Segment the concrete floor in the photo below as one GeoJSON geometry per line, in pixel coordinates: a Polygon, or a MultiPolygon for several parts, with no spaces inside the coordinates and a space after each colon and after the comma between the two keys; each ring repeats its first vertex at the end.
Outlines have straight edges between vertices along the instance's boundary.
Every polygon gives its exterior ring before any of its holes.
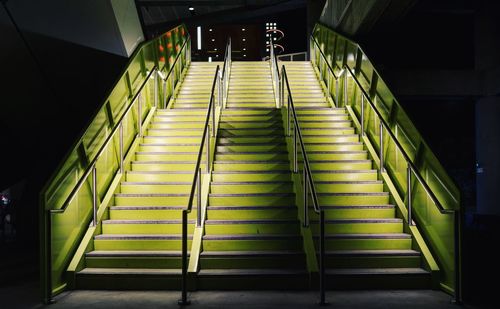
{"type": "MultiPolygon", "coordinates": [[[[287,308],[320,308],[316,303],[318,296],[316,292],[249,291],[201,291],[189,293],[189,297],[192,303],[188,308],[287,308]]],[[[177,301],[180,296],[180,292],[166,291],[91,291],[81,290],[66,292],[56,298],[56,303],[45,307],[52,309],[67,308],[138,308],[142,309],[155,308],[179,308],[177,301]]],[[[327,299],[330,303],[330,308],[403,308],[407,309],[422,308],[447,308],[452,309],[461,308],[450,303],[450,296],[438,291],[415,291],[336,291],[327,293],[327,299]]],[[[0,288],[0,308],[44,308],[38,301],[38,285],[35,281],[8,287],[0,288]]],[[[464,306],[467,308],[478,308],[476,307],[464,306]]]]}

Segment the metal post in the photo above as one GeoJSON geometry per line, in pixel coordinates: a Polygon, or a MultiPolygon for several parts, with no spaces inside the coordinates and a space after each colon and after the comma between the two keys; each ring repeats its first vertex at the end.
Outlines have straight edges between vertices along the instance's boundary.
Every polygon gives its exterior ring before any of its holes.
{"type": "Polygon", "coordinates": [[[175,66],[174,68],[171,75],[171,81],[172,93],[172,97],[174,97],[175,91],[175,66]]]}
{"type": "Polygon", "coordinates": [[[281,79],[280,96],[280,107],[283,107],[284,105],[284,97],[285,79],[285,70],[283,66],[282,71],[281,79]]]}
{"type": "Polygon", "coordinates": [[[202,191],[201,182],[201,168],[199,168],[197,172],[198,176],[197,174],[197,225],[195,226],[200,227],[201,225],[201,189],[202,191]]]}
{"type": "Polygon", "coordinates": [[[158,73],[155,68],[155,70],[154,79],[154,106],[157,107],[158,105],[158,73]]]}
{"type": "Polygon", "coordinates": [[[454,253],[455,275],[455,290],[453,302],[457,304],[462,304],[461,291],[461,260],[460,262],[461,254],[461,245],[460,241],[461,235],[460,236],[461,226],[461,219],[460,210],[456,210],[454,213],[454,253]]]}
{"type": "Polygon", "coordinates": [[[326,305],[325,292],[325,222],[324,211],[320,209],[320,263],[319,268],[320,266],[320,305],[326,305]]]}
{"type": "Polygon", "coordinates": [[[330,95],[331,85],[330,81],[330,77],[327,73],[327,78],[326,80],[327,86],[327,90],[326,99],[327,97],[327,100],[330,95]]]}
{"type": "Polygon", "coordinates": [[[93,219],[92,224],[94,227],[97,226],[97,176],[95,163],[94,166],[92,168],[92,191],[93,203],[92,201],[93,209],[93,219]]]}
{"type": "Polygon", "coordinates": [[[206,135],[206,173],[209,174],[210,172],[210,133],[209,135],[210,129],[208,125],[206,135]]]}
{"type": "Polygon", "coordinates": [[[340,94],[339,91],[339,81],[337,78],[335,81],[335,88],[336,98],[335,102],[337,106],[335,107],[339,107],[340,102],[339,101],[340,94]]]}
{"type": "Polygon", "coordinates": [[[291,103],[290,105],[291,98],[290,94],[288,94],[287,107],[287,136],[290,136],[290,115],[291,103]]]}
{"type": "MultiPolygon", "coordinates": [[[[215,103],[216,102],[212,101],[212,111],[211,115],[212,119],[212,136],[215,136],[216,123],[215,114],[215,103]]],[[[215,100],[215,96],[214,97],[213,95],[212,100],[215,100]]]]}
{"type": "Polygon", "coordinates": [[[182,306],[191,304],[187,297],[187,269],[188,265],[187,256],[187,219],[188,215],[187,210],[183,210],[182,213],[182,286],[181,299],[177,303],[182,306]]]}
{"type": "Polygon", "coordinates": [[[167,79],[163,80],[163,104],[162,108],[166,108],[167,106],[167,80],[165,80],[167,79]]]}
{"type": "Polygon", "coordinates": [[[120,123],[119,134],[119,146],[120,164],[120,173],[124,173],[124,150],[123,131],[123,123],[120,123]]]}
{"type": "Polygon", "coordinates": [[[380,124],[379,125],[379,141],[380,145],[379,149],[380,167],[380,171],[381,173],[384,172],[384,157],[383,134],[383,125],[381,120],[379,120],[380,124]]]}
{"type": "Polygon", "coordinates": [[[360,123],[361,129],[361,135],[363,138],[364,134],[364,113],[365,101],[363,93],[361,96],[361,125],[360,123]]]}
{"type": "MultiPolygon", "coordinates": [[[[221,83],[222,77],[221,72],[219,69],[218,74],[217,82],[218,96],[217,95],[218,100],[217,105],[220,106],[221,106],[222,98],[221,83]]],[[[214,115],[212,116],[215,116],[215,112],[214,115]]],[[[215,105],[214,108],[215,110],[215,105]]]]}
{"type": "Polygon", "coordinates": [[[407,171],[407,201],[408,221],[408,225],[411,226],[413,225],[412,214],[412,186],[411,188],[412,182],[411,183],[412,175],[412,170],[410,165],[408,162],[407,171]]]}
{"type": "Polygon", "coordinates": [[[297,127],[294,122],[294,129],[293,148],[293,158],[294,162],[293,163],[294,169],[294,173],[297,173],[298,171],[298,162],[297,143],[297,137],[298,133],[297,131],[297,127]]]}
{"type": "Polygon", "coordinates": [[[143,91],[139,92],[137,100],[138,108],[138,115],[137,119],[138,123],[138,133],[140,138],[142,135],[142,92],[143,91]]]}
{"type": "Polygon", "coordinates": [[[307,174],[306,169],[304,164],[303,169],[303,190],[304,194],[303,198],[304,216],[304,220],[303,225],[304,227],[308,227],[309,226],[309,222],[308,203],[308,189],[307,174]]]}
{"type": "Polygon", "coordinates": [[[347,73],[344,73],[344,87],[343,96],[344,106],[347,106],[348,100],[347,95],[348,97],[347,91],[348,93],[347,78],[347,73]]]}

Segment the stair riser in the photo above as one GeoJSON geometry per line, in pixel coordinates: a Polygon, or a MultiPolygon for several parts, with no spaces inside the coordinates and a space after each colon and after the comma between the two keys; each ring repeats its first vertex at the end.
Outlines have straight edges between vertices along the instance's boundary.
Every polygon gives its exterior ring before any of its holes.
{"type": "MultiPolygon", "coordinates": [[[[165,220],[182,219],[182,210],[110,210],[110,219],[115,220],[165,220]]],[[[188,216],[189,220],[194,220],[196,217],[196,210],[194,207],[192,211],[188,216]]]]}
{"type": "Polygon", "coordinates": [[[188,136],[190,137],[182,136],[173,136],[155,137],[149,138],[147,137],[143,138],[142,143],[145,144],[156,144],[160,143],[167,144],[174,144],[185,143],[200,144],[201,140],[201,135],[199,136],[188,136]]]}
{"type": "Polygon", "coordinates": [[[268,219],[297,220],[297,210],[282,210],[278,209],[260,210],[213,210],[209,208],[207,219],[210,220],[249,220],[268,219]]]}
{"type": "Polygon", "coordinates": [[[189,194],[191,189],[191,185],[159,185],[146,184],[142,185],[121,185],[121,193],[136,193],[140,194],[155,193],[180,193],[189,194]]]}
{"type": "Polygon", "coordinates": [[[293,192],[293,184],[291,183],[281,184],[268,183],[264,184],[259,184],[251,185],[253,184],[237,185],[227,185],[221,184],[222,185],[217,185],[211,184],[211,193],[227,193],[225,194],[232,193],[242,194],[261,193],[286,193],[293,192]]]}
{"type": "Polygon", "coordinates": [[[193,130],[183,129],[148,129],[146,135],[149,136],[158,136],[162,137],[167,136],[173,137],[178,136],[188,136],[194,138],[198,138],[198,143],[199,141],[202,133],[202,129],[193,130]]]}
{"type": "Polygon", "coordinates": [[[276,223],[274,224],[261,224],[257,223],[243,224],[209,224],[208,221],[205,225],[205,230],[207,235],[224,235],[228,234],[233,235],[240,235],[244,234],[247,235],[270,234],[281,234],[296,235],[300,233],[299,227],[299,223],[283,224],[276,223]]]}
{"type": "Polygon", "coordinates": [[[313,171],[313,179],[316,181],[364,181],[377,180],[377,172],[351,173],[324,173],[317,171],[313,171]]]}
{"type": "MultiPolygon", "coordinates": [[[[325,163],[315,161],[317,162],[310,162],[311,169],[314,171],[315,170],[368,170],[372,168],[372,162],[370,161],[354,162],[339,161],[341,162],[331,162],[325,163]]],[[[298,166],[301,166],[300,162],[298,166]]]]}
{"type": "Polygon", "coordinates": [[[319,136],[321,137],[313,136],[308,136],[304,135],[303,138],[304,143],[331,143],[352,142],[358,142],[360,138],[356,135],[342,136],[343,135],[329,136],[319,136]]]}
{"type": "Polygon", "coordinates": [[[196,162],[198,155],[197,151],[196,153],[192,153],[170,154],[136,154],[135,158],[138,161],[191,161],[196,162]]]}
{"type": "Polygon", "coordinates": [[[340,122],[336,119],[335,120],[336,122],[301,122],[301,120],[299,120],[301,129],[305,130],[314,128],[318,129],[333,128],[351,128],[352,124],[350,121],[346,121],[340,122]]]}
{"type": "Polygon", "coordinates": [[[267,163],[254,163],[244,164],[240,163],[230,164],[221,164],[216,162],[214,165],[214,170],[217,171],[261,171],[284,170],[289,170],[289,164],[285,163],[275,163],[271,162],[267,163]]]}
{"type": "Polygon", "coordinates": [[[270,250],[274,251],[279,250],[302,250],[302,240],[298,239],[294,240],[203,240],[203,247],[204,251],[251,251],[270,250]]]}
{"type": "Polygon", "coordinates": [[[241,206],[290,206],[295,204],[295,197],[267,196],[237,196],[219,197],[209,196],[209,205],[220,206],[232,206],[236,205],[241,206]]]}
{"type": "MultiPolygon", "coordinates": [[[[174,250],[181,250],[182,241],[178,240],[120,240],[122,241],[114,240],[101,240],[95,239],[94,244],[95,250],[106,250],[110,251],[115,250],[174,250]]],[[[191,240],[188,240],[188,248],[192,247],[191,246],[191,240]]]]}
{"type": "MultiPolygon", "coordinates": [[[[187,123],[183,122],[169,122],[171,123],[163,122],[155,122],[150,124],[150,128],[155,129],[183,129],[187,128],[191,129],[194,128],[198,128],[201,132],[204,127],[204,123],[200,123],[188,122],[187,123]]],[[[179,131],[185,132],[187,131],[180,130],[179,131]]],[[[202,117],[199,118],[202,119],[202,117]]]]}
{"type": "Polygon", "coordinates": [[[338,193],[359,192],[383,192],[383,184],[362,184],[354,183],[352,184],[315,184],[315,186],[317,193],[338,193]]]}
{"type": "Polygon", "coordinates": [[[330,136],[332,135],[334,136],[346,134],[354,134],[355,132],[354,128],[344,127],[340,128],[327,129],[319,128],[306,128],[302,129],[302,133],[303,137],[306,137],[312,135],[330,136]]]}
{"type": "Polygon", "coordinates": [[[320,196],[318,197],[320,205],[335,205],[340,206],[363,205],[383,205],[389,203],[389,196],[365,196],[361,195],[347,196],[320,196]]]}
{"type": "MultiPolygon", "coordinates": [[[[177,224],[102,224],[103,234],[177,234],[182,235],[182,224],[181,223],[177,224]]],[[[194,224],[190,224],[188,229],[190,234],[194,231],[194,224]]]]}
{"type": "MultiPolygon", "coordinates": [[[[175,197],[121,197],[117,196],[115,199],[115,204],[118,206],[168,206],[187,206],[188,200],[188,196],[175,197]]],[[[194,204],[196,200],[195,197],[193,202],[194,204]]]]}
{"type": "MultiPolygon", "coordinates": [[[[328,250],[379,250],[402,249],[411,249],[411,239],[339,239],[333,240],[328,238],[325,243],[325,248],[328,250]]],[[[319,248],[319,241],[316,239],[314,242],[316,248],[319,248]]]]}
{"type": "Polygon", "coordinates": [[[272,151],[286,152],[287,150],[286,145],[274,145],[270,144],[272,145],[258,145],[236,146],[217,146],[217,151],[218,153],[225,152],[230,152],[228,153],[235,152],[274,152],[272,151]]]}
{"type": "Polygon", "coordinates": [[[329,268],[417,268],[421,267],[420,256],[403,256],[393,257],[389,256],[373,257],[336,257],[328,256],[326,259],[326,267],[329,268]]]}
{"type": "MultiPolygon", "coordinates": [[[[316,161],[323,160],[366,160],[367,158],[367,153],[344,153],[324,154],[312,153],[308,153],[308,159],[311,160],[318,160],[316,161]]],[[[299,155],[299,159],[303,158],[301,157],[303,156],[299,155]]],[[[308,151],[307,149],[306,152],[308,151]]]]}
{"type": "Polygon", "coordinates": [[[98,257],[86,257],[85,261],[86,267],[95,268],[134,268],[157,269],[180,269],[182,265],[180,256],[176,258],[166,257],[98,257]]]}
{"type": "MultiPolygon", "coordinates": [[[[360,233],[364,234],[379,233],[403,233],[403,227],[402,223],[348,223],[344,224],[340,223],[336,224],[331,224],[325,223],[325,229],[326,233],[331,234],[356,234],[360,233]]],[[[311,229],[314,234],[319,234],[319,224],[311,224],[311,229]]]]}
{"type": "Polygon", "coordinates": [[[199,146],[187,146],[189,145],[176,146],[170,145],[172,146],[155,146],[151,145],[149,146],[145,145],[139,147],[139,152],[195,152],[199,151],[199,146]]]}
{"type": "Polygon", "coordinates": [[[212,180],[218,182],[232,182],[245,181],[249,182],[254,181],[290,181],[291,179],[290,174],[274,173],[267,174],[212,174],[212,180]]]}
{"type": "Polygon", "coordinates": [[[237,257],[223,258],[201,257],[200,262],[201,269],[267,269],[265,268],[273,269],[289,269],[304,268],[306,264],[304,256],[294,256],[290,257],[285,257],[237,257]]]}
{"type": "MultiPolygon", "coordinates": [[[[326,209],[324,210],[326,219],[354,219],[377,218],[394,218],[395,214],[395,209],[392,208],[388,209],[368,209],[365,208],[361,209],[342,209],[330,210],[326,209]]],[[[316,220],[319,216],[315,214],[314,210],[310,210],[310,218],[316,220]]]]}
{"type": "Polygon", "coordinates": [[[195,166],[195,160],[193,160],[193,163],[169,163],[147,164],[138,164],[132,163],[132,170],[135,171],[193,171],[195,166]]]}
{"type": "Polygon", "coordinates": [[[150,181],[152,182],[169,181],[188,182],[193,180],[192,170],[190,173],[175,174],[143,174],[127,173],[126,177],[126,181],[135,182],[143,182],[150,181]]]}
{"type": "Polygon", "coordinates": [[[245,122],[221,122],[219,126],[220,129],[246,129],[250,130],[255,129],[260,129],[264,128],[275,129],[277,127],[281,128],[281,124],[278,119],[278,121],[267,121],[245,122]]]}
{"type": "Polygon", "coordinates": [[[269,153],[250,154],[238,153],[240,154],[232,153],[216,153],[216,160],[225,161],[250,161],[254,160],[263,161],[267,160],[272,161],[283,161],[288,160],[288,154],[286,153],[279,154],[269,153]]]}

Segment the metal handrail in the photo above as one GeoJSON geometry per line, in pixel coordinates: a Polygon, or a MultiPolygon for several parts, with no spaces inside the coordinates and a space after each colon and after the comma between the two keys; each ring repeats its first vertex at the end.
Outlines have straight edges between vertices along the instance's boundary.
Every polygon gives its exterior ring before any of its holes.
{"type": "Polygon", "coordinates": [[[228,88],[229,83],[228,82],[231,71],[232,59],[231,55],[232,51],[231,37],[229,37],[227,42],[225,51],[224,64],[222,70],[222,80],[223,98],[222,96],[223,101],[223,105],[225,108],[227,101],[228,92],[229,86],[228,88]]]}
{"type": "MultiPolygon", "coordinates": [[[[301,131],[295,108],[293,101],[292,94],[287,75],[285,66],[283,65],[281,70],[280,95],[280,106],[284,107],[284,101],[283,103],[285,88],[285,86],[288,92],[287,101],[287,125],[286,132],[287,136],[291,136],[290,129],[290,113],[291,111],[294,127],[293,150],[293,172],[298,174],[298,164],[297,141],[299,143],[303,161],[303,202],[304,212],[303,227],[309,227],[308,200],[308,191],[310,191],[311,196],[315,213],[319,214],[320,228],[320,304],[322,305],[326,304],[325,293],[325,218],[323,209],[320,207],[310,166],[301,131]]],[[[276,58],[274,63],[277,63],[276,58]]]]}
{"type": "MultiPolygon", "coordinates": [[[[171,73],[175,72],[175,67],[177,62],[185,47],[190,41],[190,36],[188,36],[188,37],[183,44],[177,56],[171,66],[166,76],[164,76],[161,73],[165,68],[167,66],[167,62],[162,66],[161,70],[158,71],[160,77],[163,81],[163,90],[164,88],[163,97],[163,107],[167,108],[166,85],[168,78],[173,74],[171,73]]],[[[172,96],[174,96],[175,92],[175,87],[176,85],[175,78],[172,78],[172,96]]]]}
{"type": "MultiPolygon", "coordinates": [[[[380,164],[379,168],[381,173],[385,171],[384,165],[383,146],[383,129],[385,129],[396,146],[403,156],[407,164],[407,222],[409,226],[414,225],[412,217],[411,175],[413,174],[422,186],[438,210],[441,214],[454,215],[454,221],[455,269],[455,300],[458,304],[461,300],[461,294],[459,266],[460,262],[460,209],[445,209],[432,190],[422,176],[406,152],[393,133],[390,126],[383,117],[372,100],[348,65],[344,65],[338,76],[336,76],[326,57],[322,51],[318,43],[312,35],[310,40],[315,44],[328,68],[337,83],[344,74],[349,74],[362,93],[361,94],[361,119],[360,123],[361,131],[361,135],[364,136],[364,102],[367,101],[372,109],[376,114],[380,124],[379,132],[380,146],[380,151],[379,156],[380,164]]],[[[344,99],[346,96],[346,92],[344,89],[344,99]]],[[[321,65],[320,67],[320,75],[321,73],[321,65]]]]}
{"type": "MultiPolygon", "coordinates": [[[[181,305],[186,305],[190,303],[187,299],[187,269],[188,265],[187,256],[187,236],[188,214],[191,213],[194,196],[197,192],[197,216],[196,225],[197,227],[201,226],[201,170],[200,166],[206,140],[206,171],[208,175],[211,171],[210,156],[210,136],[209,132],[210,128],[210,116],[213,120],[212,131],[212,136],[215,136],[215,106],[214,102],[215,94],[214,94],[216,85],[220,83],[220,67],[217,65],[212,85],[211,93],[205,121],[204,128],[200,144],[200,148],[198,153],[197,160],[195,165],[194,174],[187,206],[186,208],[182,210],[182,291],[181,298],[178,303],[181,305]]],[[[219,95],[219,104],[221,104],[219,95]]]]}
{"type": "Polygon", "coordinates": [[[132,98],[131,103],[127,108],[119,120],[115,125],[110,134],[100,148],[95,157],[89,165],[85,172],[77,184],[63,204],[62,208],[56,209],[48,209],[49,212],[54,213],[63,213],[74,198],[76,194],[81,187],[87,179],[91,172],[95,166],[97,161],[100,157],[107,146],[114,136],[114,135],[122,126],[122,120],[126,117],[140,95],[144,87],[147,83],[152,74],[158,69],[155,65],[141,85],[135,96],[132,98]]]}

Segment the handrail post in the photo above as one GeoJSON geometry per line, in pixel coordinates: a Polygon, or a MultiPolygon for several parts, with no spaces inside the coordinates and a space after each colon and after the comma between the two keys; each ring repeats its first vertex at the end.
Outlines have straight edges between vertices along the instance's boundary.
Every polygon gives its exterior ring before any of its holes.
{"type": "Polygon", "coordinates": [[[177,303],[182,306],[189,305],[190,301],[187,298],[187,269],[188,265],[187,256],[187,218],[188,214],[186,210],[183,210],[182,213],[182,278],[181,287],[182,285],[181,299],[177,303]]]}
{"type": "Polygon", "coordinates": [[[319,214],[320,220],[320,266],[319,264],[320,270],[320,305],[326,305],[325,288],[325,218],[324,211],[322,210],[321,209],[319,214]]]}
{"type": "Polygon", "coordinates": [[[156,74],[154,74],[154,107],[157,107],[158,105],[158,75],[156,70],[155,68],[156,74]]]}
{"type": "Polygon", "coordinates": [[[120,123],[119,136],[119,147],[120,165],[120,173],[124,174],[124,150],[123,131],[123,122],[120,123]]]}
{"type": "MultiPolygon", "coordinates": [[[[211,114],[212,120],[212,128],[211,135],[214,136],[215,136],[215,132],[216,126],[215,124],[216,120],[215,113],[215,102],[212,101],[212,110],[211,114]]],[[[212,100],[215,100],[215,95],[212,95],[212,100]]],[[[211,134],[206,134],[209,135],[211,134]]],[[[209,133],[208,131],[207,133],[209,133]]]]}
{"type": "Polygon", "coordinates": [[[460,240],[461,236],[460,234],[461,228],[461,219],[460,210],[455,210],[454,213],[454,253],[455,275],[455,289],[453,302],[456,304],[462,304],[461,287],[461,260],[460,262],[461,256],[461,244],[460,240]]]}
{"type": "Polygon", "coordinates": [[[347,91],[348,93],[348,87],[347,82],[348,84],[348,77],[346,72],[344,75],[344,88],[343,95],[344,107],[348,105],[348,96],[347,91]]]}
{"type": "Polygon", "coordinates": [[[336,99],[335,102],[337,106],[335,107],[339,107],[340,102],[339,101],[339,95],[340,97],[339,88],[339,80],[337,77],[335,80],[335,95],[336,99]]]}
{"type": "Polygon", "coordinates": [[[93,215],[92,226],[97,226],[97,177],[96,166],[94,163],[94,166],[92,168],[92,197],[93,215]]]}
{"type": "Polygon", "coordinates": [[[410,165],[408,162],[407,171],[407,201],[408,221],[408,225],[411,226],[413,225],[412,214],[412,189],[411,184],[412,174],[412,170],[410,165]]]}
{"type": "Polygon", "coordinates": [[[326,99],[328,99],[330,95],[331,86],[330,79],[329,75],[327,74],[326,78],[327,90],[326,99]]]}
{"type": "Polygon", "coordinates": [[[365,101],[364,96],[365,95],[361,94],[361,115],[360,119],[361,123],[360,122],[361,132],[361,136],[363,137],[365,135],[364,130],[364,115],[365,101]]]}
{"type": "Polygon", "coordinates": [[[298,135],[297,131],[297,127],[294,123],[294,129],[293,148],[293,161],[294,173],[297,173],[298,171],[298,159],[297,140],[297,135],[298,135]]]}
{"type": "Polygon", "coordinates": [[[284,65],[283,64],[281,76],[280,95],[280,107],[283,107],[284,105],[284,94],[285,84],[285,80],[284,71],[285,73],[284,65]]]}
{"type": "Polygon", "coordinates": [[[383,136],[383,125],[381,120],[379,119],[380,122],[379,127],[379,141],[380,145],[379,147],[380,169],[380,173],[382,173],[385,171],[384,166],[384,155],[383,136]]]}
{"type": "Polygon", "coordinates": [[[287,136],[290,136],[290,110],[291,108],[290,103],[291,97],[289,92],[287,102],[287,136]]]}
{"type": "Polygon", "coordinates": [[[309,222],[308,203],[308,190],[307,173],[305,165],[303,165],[303,188],[304,194],[303,198],[304,216],[304,221],[303,225],[304,227],[308,227],[309,226],[309,222]]]}
{"type": "Polygon", "coordinates": [[[142,92],[139,92],[139,94],[137,100],[138,108],[137,106],[138,114],[137,118],[138,124],[138,134],[140,138],[142,135],[142,92]]]}
{"type": "Polygon", "coordinates": [[[210,125],[207,126],[206,139],[206,173],[209,174],[210,172],[210,132],[210,125]]]}
{"type": "Polygon", "coordinates": [[[167,79],[164,79],[163,82],[163,104],[162,108],[166,108],[167,106],[167,79]]]}
{"type": "Polygon", "coordinates": [[[199,227],[201,226],[201,189],[202,191],[201,182],[201,168],[199,168],[197,172],[197,221],[196,226],[199,227]]]}

